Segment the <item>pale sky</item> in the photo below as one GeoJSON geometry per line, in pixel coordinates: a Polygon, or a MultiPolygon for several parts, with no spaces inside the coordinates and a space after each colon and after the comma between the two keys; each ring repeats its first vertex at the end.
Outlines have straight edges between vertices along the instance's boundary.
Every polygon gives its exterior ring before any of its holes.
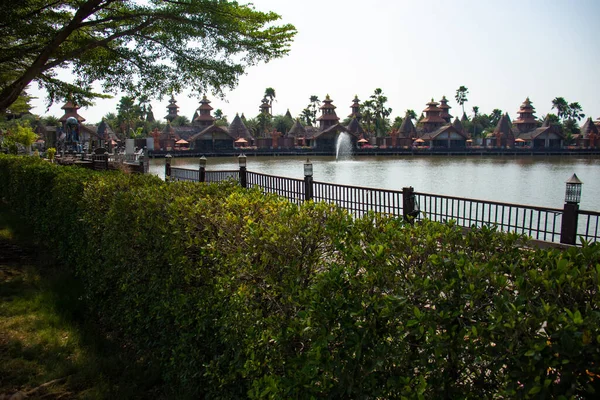
{"type": "MultiPolygon", "coordinates": [[[[502,1],[454,0],[372,0],[368,1],[348,0],[253,0],[255,7],[262,11],[274,11],[282,15],[282,22],[295,24],[298,33],[287,57],[247,69],[235,91],[226,93],[226,102],[209,94],[212,107],[222,109],[230,122],[237,112],[251,118],[257,115],[265,88],[272,87],[277,91],[272,113],[281,115],[288,109],[296,118],[307,105],[312,94],[323,100],[328,93],[337,107],[337,114],[342,119],[348,115],[354,94],[366,101],[376,88],[382,88],[393,111],[391,117],[404,116],[405,109],[414,109],[419,115],[432,97],[437,101],[444,95],[450,100],[451,114],[459,117],[462,113],[454,98],[456,89],[463,84],[470,90],[464,110],[470,115],[473,106],[479,106],[480,113],[488,113],[497,107],[516,119],[516,112],[526,97],[530,97],[538,117],[551,112],[551,99],[560,96],[571,102],[579,101],[585,114],[595,119],[600,118],[600,0],[506,0],[502,1]]],[[[108,112],[115,112],[120,94],[113,99],[96,101],[96,105],[78,111],[89,123],[96,123],[108,112]]],[[[191,118],[199,104],[197,98],[188,98],[195,90],[190,87],[188,92],[176,95],[180,115],[191,118]]],[[[155,118],[165,118],[168,99],[152,102],[155,118]]],[[[43,97],[32,85],[32,94],[41,98],[35,101],[34,113],[46,115],[43,97]]],[[[60,104],[56,104],[47,114],[61,116],[60,104]]]]}

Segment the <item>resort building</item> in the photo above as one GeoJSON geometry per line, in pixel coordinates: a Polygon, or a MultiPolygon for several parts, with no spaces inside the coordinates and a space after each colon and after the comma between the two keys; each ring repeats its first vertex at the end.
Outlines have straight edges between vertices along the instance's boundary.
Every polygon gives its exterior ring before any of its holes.
{"type": "Polygon", "coordinates": [[[439,104],[432,99],[427,105],[426,109],[423,109],[424,117],[420,122],[420,127],[417,131],[418,138],[416,142],[432,148],[465,148],[469,136],[462,130],[457,130],[454,125],[449,122],[451,117],[448,111],[449,107],[446,105],[442,108],[438,107],[439,104]],[[442,113],[446,117],[442,119],[442,113]]]}

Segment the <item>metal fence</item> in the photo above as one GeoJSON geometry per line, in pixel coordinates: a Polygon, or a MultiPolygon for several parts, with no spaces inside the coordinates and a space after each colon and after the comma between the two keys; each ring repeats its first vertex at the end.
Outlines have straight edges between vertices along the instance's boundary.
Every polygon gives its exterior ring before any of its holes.
{"type": "Polygon", "coordinates": [[[323,201],[336,204],[341,207],[346,209],[352,214],[357,217],[361,217],[369,211],[388,214],[395,216],[403,216],[403,196],[402,191],[397,191],[354,186],[343,185],[313,181],[313,201],[323,201]]]}
{"type": "Polygon", "coordinates": [[[525,234],[537,240],[560,242],[561,224],[563,210],[559,209],[480,200],[414,192],[420,214],[418,218],[425,218],[436,221],[444,222],[453,219],[460,226],[467,227],[489,225],[496,225],[500,230],[525,234]]]}
{"type": "MultiPolygon", "coordinates": [[[[344,185],[314,181],[309,176],[302,180],[247,171],[245,169],[226,171],[215,171],[189,170],[170,167],[169,179],[179,181],[195,181],[216,182],[233,179],[245,187],[258,187],[266,193],[274,193],[298,204],[308,199],[332,203],[346,209],[356,217],[360,217],[371,211],[404,218],[413,217],[417,220],[425,218],[434,221],[443,222],[453,220],[460,226],[467,228],[475,226],[496,226],[499,230],[524,234],[538,240],[565,244],[565,237],[569,236],[578,241],[582,239],[592,242],[600,240],[600,212],[577,210],[572,218],[564,209],[507,203],[415,192],[410,188],[405,188],[401,191],[344,185]],[[565,226],[576,227],[570,234],[565,234],[565,226]]],[[[575,244],[572,238],[566,242],[575,244]]]]}
{"type": "Polygon", "coordinates": [[[577,235],[585,240],[595,242],[600,238],[599,226],[600,218],[600,213],[598,212],[582,210],[578,210],[578,217],[577,228],[578,226],[577,235]]]}
{"type": "Polygon", "coordinates": [[[222,171],[205,171],[205,182],[210,183],[214,183],[229,180],[233,180],[239,182],[239,170],[224,170],[222,171]]]}
{"type": "Polygon", "coordinates": [[[247,187],[258,187],[267,193],[273,193],[285,198],[292,202],[299,204],[305,201],[305,180],[270,175],[246,171],[247,187]]]}
{"type": "Polygon", "coordinates": [[[191,181],[196,182],[200,181],[199,170],[193,170],[171,167],[171,174],[170,178],[174,181],[191,181]]]}

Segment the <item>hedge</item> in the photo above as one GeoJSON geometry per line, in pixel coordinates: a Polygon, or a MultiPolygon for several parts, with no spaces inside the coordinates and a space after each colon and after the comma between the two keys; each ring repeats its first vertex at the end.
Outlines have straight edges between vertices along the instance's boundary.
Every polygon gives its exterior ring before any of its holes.
{"type": "Polygon", "coordinates": [[[160,367],[166,382],[181,396],[212,398],[576,398],[593,397],[600,388],[600,314],[599,309],[600,245],[588,244],[565,251],[527,248],[521,235],[500,233],[490,228],[474,229],[465,234],[453,223],[442,224],[426,221],[411,227],[398,219],[372,214],[356,220],[335,206],[312,202],[299,206],[255,190],[245,190],[232,183],[218,184],[166,183],[155,177],[61,167],[31,158],[0,156],[0,185],[2,201],[34,227],[37,240],[78,275],[85,286],[86,303],[101,327],[118,333],[121,341],[137,351],[140,361],[160,367]]]}

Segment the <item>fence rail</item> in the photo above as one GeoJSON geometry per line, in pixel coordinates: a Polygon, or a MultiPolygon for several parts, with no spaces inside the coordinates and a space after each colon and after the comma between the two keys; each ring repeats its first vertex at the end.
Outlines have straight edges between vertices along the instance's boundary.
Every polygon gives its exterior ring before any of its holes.
{"type": "Polygon", "coordinates": [[[496,225],[500,230],[525,234],[537,240],[560,242],[561,224],[563,210],[559,209],[480,200],[414,192],[420,213],[418,218],[424,217],[431,220],[443,222],[452,219],[460,226],[467,227],[489,225],[496,225]]]}
{"type": "Polygon", "coordinates": [[[264,192],[276,194],[289,200],[297,204],[304,202],[305,198],[305,187],[304,180],[270,175],[247,171],[247,187],[260,187],[264,192]]]}
{"type": "Polygon", "coordinates": [[[350,211],[355,216],[360,217],[370,211],[398,216],[403,216],[403,196],[402,191],[397,191],[355,186],[351,186],[321,182],[314,181],[313,192],[313,200],[318,201],[323,201],[335,204],[350,211]]]}
{"type": "Polygon", "coordinates": [[[578,238],[593,242],[600,240],[600,212],[581,210],[576,206],[573,214],[573,205],[564,209],[507,203],[415,192],[410,188],[405,188],[401,191],[345,185],[314,181],[311,176],[299,179],[276,176],[248,171],[243,167],[239,170],[221,171],[189,170],[167,166],[166,175],[170,180],[216,182],[233,179],[245,187],[259,187],[266,193],[274,193],[298,204],[306,200],[322,201],[335,204],[346,209],[354,216],[360,217],[371,211],[405,218],[426,219],[441,222],[453,220],[460,226],[467,228],[475,226],[496,226],[499,230],[524,234],[538,240],[559,243],[577,244],[578,238]]]}
{"type": "Polygon", "coordinates": [[[600,225],[600,212],[589,211],[583,210],[579,210],[578,215],[578,220],[577,224],[578,228],[578,236],[582,237],[584,240],[593,242],[597,241],[600,237],[600,225]]]}
{"type": "Polygon", "coordinates": [[[205,171],[205,182],[210,183],[223,181],[230,180],[239,181],[239,170],[224,170],[220,171],[205,171]]]}
{"type": "Polygon", "coordinates": [[[191,181],[198,182],[200,179],[198,170],[192,170],[172,167],[171,170],[171,180],[176,181],[191,181]]]}

